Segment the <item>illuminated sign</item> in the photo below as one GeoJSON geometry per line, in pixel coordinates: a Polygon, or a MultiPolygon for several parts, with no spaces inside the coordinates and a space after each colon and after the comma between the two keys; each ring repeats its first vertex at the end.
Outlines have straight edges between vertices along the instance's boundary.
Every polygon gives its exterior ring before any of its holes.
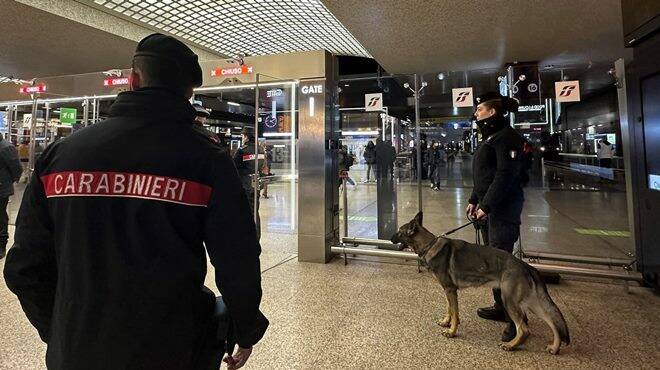
{"type": "Polygon", "coordinates": [[[249,74],[253,73],[253,67],[244,65],[243,66],[226,68],[216,68],[211,71],[211,76],[214,77],[230,76],[237,75],[249,74]]]}
{"type": "Polygon", "coordinates": [[[19,92],[23,94],[34,93],[38,93],[45,92],[46,90],[46,85],[42,84],[38,85],[32,86],[26,86],[20,87],[19,92]]]}
{"type": "Polygon", "coordinates": [[[540,112],[544,110],[545,109],[545,105],[522,105],[524,106],[519,106],[518,111],[519,112],[537,111],[540,112]]]}
{"type": "Polygon", "coordinates": [[[301,90],[302,94],[319,94],[323,93],[323,85],[304,85],[306,86],[302,86],[301,90]]]}
{"type": "Polygon", "coordinates": [[[103,85],[106,86],[117,86],[128,85],[129,83],[129,78],[127,77],[124,77],[120,78],[108,78],[103,80],[103,85]]]}
{"type": "Polygon", "coordinates": [[[267,97],[271,98],[272,97],[278,97],[283,96],[284,93],[282,89],[273,89],[267,91],[267,97]]]}

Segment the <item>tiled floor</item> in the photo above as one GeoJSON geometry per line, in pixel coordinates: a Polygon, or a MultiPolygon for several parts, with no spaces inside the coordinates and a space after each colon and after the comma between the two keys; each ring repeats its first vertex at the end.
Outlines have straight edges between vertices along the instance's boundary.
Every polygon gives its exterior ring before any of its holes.
{"type": "MultiPolygon", "coordinates": [[[[440,328],[434,322],[445,309],[445,301],[439,287],[428,272],[418,273],[415,266],[370,261],[365,259],[352,261],[346,266],[338,259],[326,265],[301,263],[295,259],[296,243],[294,236],[265,234],[263,240],[262,270],[264,295],[262,309],[272,322],[264,339],[255,348],[247,369],[383,369],[480,368],[656,368],[660,362],[660,298],[645,288],[633,288],[629,295],[618,285],[565,279],[560,285],[548,289],[565,316],[571,331],[572,344],[555,357],[548,354],[543,349],[552,336],[549,330],[538,318],[531,318],[532,336],[522,350],[511,353],[501,351],[498,347],[502,324],[480,320],[475,313],[476,308],[490,303],[490,292],[486,289],[468,289],[459,293],[461,324],[458,338],[446,339],[440,333],[440,328]]],[[[17,301],[0,278],[0,369],[43,369],[44,346],[25,318],[17,301]]],[[[208,266],[207,285],[214,288],[212,266],[208,266]]]]}

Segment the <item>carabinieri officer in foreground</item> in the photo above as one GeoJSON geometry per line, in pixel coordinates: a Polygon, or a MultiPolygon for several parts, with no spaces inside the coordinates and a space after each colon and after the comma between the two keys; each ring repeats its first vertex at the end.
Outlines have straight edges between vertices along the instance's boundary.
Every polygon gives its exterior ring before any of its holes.
{"type": "MultiPolygon", "coordinates": [[[[477,96],[475,116],[478,129],[483,140],[473,156],[473,176],[474,186],[467,209],[468,216],[474,219],[487,219],[487,228],[482,230],[486,245],[512,253],[514,246],[520,235],[521,214],[524,201],[522,182],[524,168],[522,155],[524,140],[518,132],[512,128],[506,115],[511,112],[517,112],[518,102],[511,98],[502,96],[498,93],[492,92],[477,96]]],[[[494,288],[493,293],[495,304],[491,307],[477,309],[477,314],[484,319],[509,322],[502,336],[502,341],[508,342],[516,335],[515,325],[509,320],[502,303],[500,289],[494,288]]]]}
{"type": "Polygon", "coordinates": [[[247,360],[253,347],[263,336],[268,323],[259,310],[262,293],[260,275],[260,247],[245,192],[231,158],[214,143],[191,126],[196,112],[189,102],[194,87],[202,84],[202,72],[195,54],[181,42],[169,36],[154,34],[139,42],[134,57],[130,91],[119,94],[106,121],[85,128],[49,146],[40,157],[25,193],[16,224],[15,243],[9,252],[4,272],[7,285],[17,296],[29,320],[47,345],[46,365],[50,370],[125,369],[218,369],[223,355],[216,345],[217,324],[214,320],[216,298],[204,285],[207,268],[206,252],[215,268],[215,281],[231,316],[239,350],[225,359],[231,369],[240,368],[247,360]]]}

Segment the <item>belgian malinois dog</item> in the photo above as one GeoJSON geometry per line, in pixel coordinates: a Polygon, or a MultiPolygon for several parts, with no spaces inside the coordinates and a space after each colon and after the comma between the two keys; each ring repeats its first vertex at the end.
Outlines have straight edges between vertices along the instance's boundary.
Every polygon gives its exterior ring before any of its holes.
{"type": "Polygon", "coordinates": [[[562,314],[549,295],[546,287],[537,270],[506,252],[493,248],[480,246],[463,241],[436,236],[422,226],[423,212],[419,212],[413,220],[402,226],[392,238],[392,242],[411,247],[425,262],[446,293],[447,305],[447,312],[443,319],[437,322],[441,326],[447,328],[442,334],[450,339],[456,335],[459,322],[459,314],[457,289],[480,286],[500,287],[504,308],[516,327],[516,334],[513,340],[500,344],[502,350],[511,351],[524,343],[530,332],[526,320],[528,312],[533,312],[549,325],[554,335],[553,340],[545,349],[553,355],[559,352],[561,343],[569,344],[570,340],[568,327],[562,314]]]}

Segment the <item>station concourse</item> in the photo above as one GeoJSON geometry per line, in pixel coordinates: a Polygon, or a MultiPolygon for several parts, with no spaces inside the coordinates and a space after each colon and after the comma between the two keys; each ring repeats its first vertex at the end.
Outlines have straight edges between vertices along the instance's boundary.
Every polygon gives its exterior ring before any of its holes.
{"type": "MultiPolygon", "coordinates": [[[[0,26],[0,133],[16,150],[24,171],[7,202],[10,252],[27,180],[43,152],[50,145],[106,120],[118,95],[130,89],[131,59],[138,41],[155,31],[180,39],[198,56],[203,80],[189,100],[205,113],[200,127],[211,132],[221,150],[231,155],[244,144],[240,133],[251,132],[256,140],[250,141],[267,165],[255,169],[253,196],[259,199],[262,296],[260,308],[271,324],[244,367],[248,369],[367,369],[522,368],[653,369],[660,364],[660,228],[660,102],[660,5],[634,0],[520,1],[448,3],[444,1],[238,0],[233,2],[96,0],[16,1],[0,0],[5,20],[0,26]],[[554,357],[545,350],[554,335],[538,314],[529,314],[530,338],[512,353],[499,348],[505,323],[480,319],[476,310],[493,304],[490,287],[459,289],[460,325],[456,338],[446,338],[437,322],[446,314],[449,303],[429,264],[407,245],[391,242],[392,236],[420,212],[429,232],[472,243],[483,244],[484,240],[465,213],[476,182],[472,159],[488,138],[475,121],[476,97],[492,91],[517,101],[517,110],[504,117],[526,143],[505,153],[513,159],[524,152],[526,181],[519,236],[512,255],[539,271],[570,330],[571,342],[554,357]]],[[[0,273],[0,369],[46,369],[46,346],[26,317],[21,304],[0,273]]],[[[207,255],[206,286],[219,296],[214,267],[207,255]]],[[[8,258],[1,258],[0,269],[4,271],[8,258]]]]}

